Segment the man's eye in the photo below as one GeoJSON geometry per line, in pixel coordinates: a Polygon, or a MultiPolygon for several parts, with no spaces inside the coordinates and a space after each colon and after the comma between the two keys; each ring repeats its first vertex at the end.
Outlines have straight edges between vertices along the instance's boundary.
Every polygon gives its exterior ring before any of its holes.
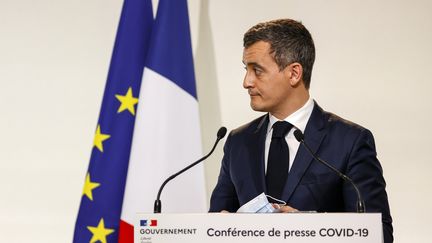
{"type": "Polygon", "coordinates": [[[262,74],[262,70],[258,68],[254,68],[254,71],[256,75],[258,75],[262,74]]]}

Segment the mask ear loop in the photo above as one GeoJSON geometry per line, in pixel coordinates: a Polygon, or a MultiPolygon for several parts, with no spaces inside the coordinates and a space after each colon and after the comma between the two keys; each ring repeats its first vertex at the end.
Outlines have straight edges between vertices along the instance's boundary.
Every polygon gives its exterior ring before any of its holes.
{"type": "Polygon", "coordinates": [[[287,204],[285,201],[278,199],[275,198],[269,195],[266,195],[266,197],[270,198],[276,201],[281,203],[283,206],[287,204]]]}

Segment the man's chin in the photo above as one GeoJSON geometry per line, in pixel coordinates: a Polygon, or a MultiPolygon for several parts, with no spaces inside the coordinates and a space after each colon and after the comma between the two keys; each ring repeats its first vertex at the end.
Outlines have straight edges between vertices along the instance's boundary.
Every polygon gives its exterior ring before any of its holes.
{"type": "Polygon", "coordinates": [[[266,112],[266,109],[262,106],[258,105],[260,104],[256,104],[252,102],[251,101],[250,105],[253,110],[259,112],[266,112]]]}

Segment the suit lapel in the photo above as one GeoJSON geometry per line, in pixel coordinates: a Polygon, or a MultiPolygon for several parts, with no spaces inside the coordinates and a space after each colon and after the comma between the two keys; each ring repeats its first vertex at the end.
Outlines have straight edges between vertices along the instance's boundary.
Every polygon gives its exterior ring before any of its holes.
{"type": "Polygon", "coordinates": [[[260,120],[256,128],[250,133],[248,138],[246,138],[247,147],[251,156],[249,162],[251,163],[250,166],[253,178],[251,179],[254,181],[255,187],[258,193],[264,192],[266,190],[265,181],[264,159],[265,141],[267,128],[269,120],[268,115],[264,115],[260,120]]]}
{"type": "MultiPolygon", "coordinates": [[[[313,158],[304,147],[304,146],[300,144],[299,148],[290,171],[288,177],[282,196],[284,201],[288,202],[301,179],[313,160],[313,158]]],[[[324,113],[321,107],[320,108],[316,102],[312,113],[304,132],[305,141],[311,148],[315,153],[318,149],[326,134],[326,130],[324,129],[326,121],[324,113]]]]}

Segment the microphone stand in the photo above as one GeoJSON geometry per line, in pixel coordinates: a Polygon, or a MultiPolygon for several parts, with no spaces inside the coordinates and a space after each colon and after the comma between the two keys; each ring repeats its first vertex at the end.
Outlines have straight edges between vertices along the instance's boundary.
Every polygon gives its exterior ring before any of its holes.
{"type": "Polygon", "coordinates": [[[364,213],[365,211],[365,204],[363,200],[360,192],[357,186],[352,180],[351,178],[344,174],[327,162],[323,160],[316,156],[316,155],[309,146],[305,143],[303,134],[300,130],[296,130],[295,132],[294,130],[294,135],[297,140],[304,145],[304,146],[313,157],[316,160],[320,162],[333,171],[341,178],[345,181],[347,181],[352,185],[356,192],[357,196],[357,212],[360,213],[364,213]]]}
{"type": "Polygon", "coordinates": [[[222,127],[218,130],[217,137],[217,138],[210,152],[206,155],[200,159],[193,163],[176,173],[172,175],[165,180],[160,187],[158,192],[157,197],[154,203],[154,213],[161,213],[161,210],[162,204],[160,199],[161,193],[166,184],[173,179],[187,170],[191,168],[209,157],[214,151],[218,143],[225,135],[227,131],[226,127],[222,127]]]}

